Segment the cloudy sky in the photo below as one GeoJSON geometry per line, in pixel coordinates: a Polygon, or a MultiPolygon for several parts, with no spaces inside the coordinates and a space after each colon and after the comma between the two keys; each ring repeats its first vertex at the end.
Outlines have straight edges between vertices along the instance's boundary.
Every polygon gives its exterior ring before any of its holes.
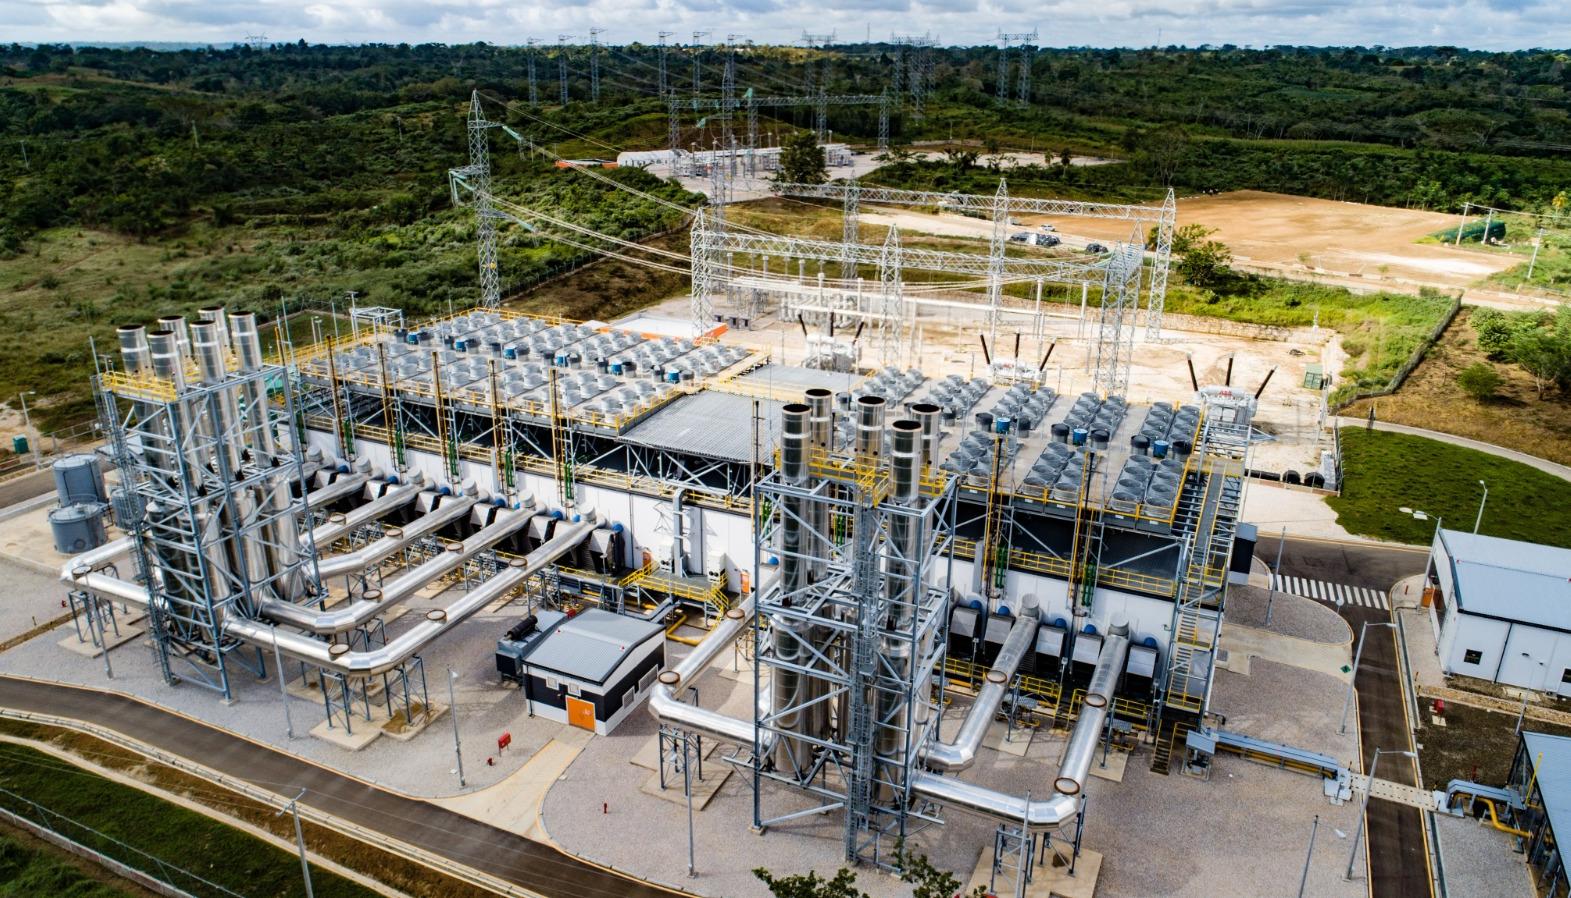
{"type": "Polygon", "coordinates": [[[1156,43],[1389,45],[1452,44],[1488,50],[1571,45],[1571,4],[1561,0],[1118,0],[603,0],[536,0],[265,0],[0,0],[0,41],[178,41],[227,42],[262,33],[275,40],[340,43],[369,41],[521,43],[532,36],[553,43],[559,34],[586,35],[590,27],[605,27],[604,42],[652,41],[661,29],[690,38],[695,29],[711,30],[717,39],[735,33],[760,42],[798,42],[804,28],[849,41],[890,36],[892,28],[904,34],[930,33],[949,44],[984,44],[1001,29],[1023,33],[1037,27],[1043,45],[1147,46],[1156,43]]]}

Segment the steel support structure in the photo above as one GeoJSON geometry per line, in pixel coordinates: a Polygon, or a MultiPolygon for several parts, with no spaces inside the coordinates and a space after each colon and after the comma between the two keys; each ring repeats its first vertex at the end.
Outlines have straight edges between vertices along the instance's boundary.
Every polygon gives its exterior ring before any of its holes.
{"type": "Polygon", "coordinates": [[[567,106],[569,99],[567,53],[567,47],[566,43],[573,35],[564,35],[558,36],[558,55],[559,91],[559,101],[561,106],[567,106]]]}
{"type": "Polygon", "coordinates": [[[879,296],[879,317],[876,321],[880,364],[886,368],[896,367],[908,355],[909,327],[909,312],[904,302],[901,269],[901,250],[898,227],[889,227],[879,266],[880,291],[879,296]]]}
{"type": "Polygon", "coordinates": [[[1003,299],[1003,285],[1008,237],[1007,229],[1009,213],[1007,183],[1002,177],[992,206],[993,225],[989,242],[988,289],[987,312],[986,320],[989,346],[996,347],[1003,299]]]}
{"type": "Polygon", "coordinates": [[[857,182],[853,179],[844,193],[843,204],[843,217],[842,242],[845,248],[841,262],[841,279],[850,280],[856,278],[856,266],[851,248],[860,243],[859,216],[859,192],[857,182]]]}
{"type": "Polygon", "coordinates": [[[600,28],[590,28],[590,60],[591,82],[591,102],[598,102],[600,98],[599,53],[598,35],[605,30],[600,28]]]}
{"type": "Polygon", "coordinates": [[[1132,358],[1141,266],[1141,250],[1138,243],[1114,244],[1102,289],[1098,336],[1095,348],[1093,391],[1104,397],[1127,395],[1129,369],[1132,358]]]}
{"type": "Polygon", "coordinates": [[[539,103],[536,62],[536,52],[538,40],[530,37],[527,42],[527,75],[529,102],[531,107],[538,107],[539,103]]]}
{"type": "Polygon", "coordinates": [[[1027,102],[1030,94],[1030,78],[1031,50],[1038,38],[1037,30],[1026,33],[1010,33],[1000,32],[997,39],[1001,44],[997,70],[996,97],[1001,102],[1008,102],[1010,95],[1010,64],[1009,53],[1011,45],[1019,43],[1020,59],[1016,88],[1016,101],[1023,105],[1027,102]]]}
{"type": "Polygon", "coordinates": [[[759,482],[754,506],[769,512],[755,521],[755,577],[771,572],[770,555],[810,570],[804,585],[794,589],[776,580],[758,596],[753,632],[757,647],[755,689],[771,688],[773,702],[757,694],[753,751],[754,827],[761,829],[812,813],[845,811],[844,849],[848,861],[892,868],[895,849],[912,831],[938,819],[910,790],[911,775],[920,765],[917,753],[938,721],[930,685],[941,664],[953,542],[954,480],[925,479],[919,498],[908,505],[892,500],[889,473],[875,457],[813,449],[807,482],[791,483],[777,469],[759,482]],[[918,533],[916,556],[907,558],[891,533],[918,533]],[[805,793],[816,803],[805,811],[799,800],[773,810],[779,796],[805,793]],[[790,546],[781,548],[788,530],[790,546]]]}
{"type": "MultiPolygon", "coordinates": [[[[478,92],[473,91],[467,126],[469,162],[467,167],[450,171],[450,179],[462,179],[471,188],[470,195],[476,216],[478,264],[481,308],[499,307],[501,294],[498,257],[497,214],[492,202],[489,130],[500,125],[486,120],[478,92]]],[[[461,205],[455,181],[452,193],[455,205],[461,205]]]]}
{"type": "Polygon", "coordinates": [[[185,679],[233,698],[229,667],[237,661],[260,676],[266,671],[262,653],[224,634],[223,621],[227,615],[253,616],[263,600],[310,601],[323,597],[313,556],[300,552],[298,530],[307,517],[304,462],[296,440],[283,433],[295,412],[291,390],[285,388],[280,416],[265,399],[270,385],[285,380],[282,368],[264,364],[251,371],[231,372],[220,382],[188,383],[181,369],[149,374],[102,374],[94,380],[100,416],[124,484],[132,489],[145,513],[132,530],[135,562],[148,591],[149,626],[163,675],[170,684],[185,679]]]}
{"type": "MultiPolygon", "coordinates": [[[[1171,188],[1160,206],[1100,203],[1013,196],[1007,199],[1007,213],[1064,217],[1080,217],[1132,222],[1156,232],[1150,261],[1152,270],[1147,293],[1147,339],[1160,340],[1165,297],[1171,260],[1173,236],[1176,229],[1176,198],[1171,188]]],[[[946,211],[993,215],[997,201],[997,195],[950,193],[857,185],[861,202],[913,206],[935,206],[946,211]]],[[[777,195],[834,200],[841,200],[849,189],[846,183],[837,181],[823,184],[771,183],[770,188],[777,195]]],[[[1138,242],[1144,243],[1148,235],[1141,233],[1138,242]]]]}

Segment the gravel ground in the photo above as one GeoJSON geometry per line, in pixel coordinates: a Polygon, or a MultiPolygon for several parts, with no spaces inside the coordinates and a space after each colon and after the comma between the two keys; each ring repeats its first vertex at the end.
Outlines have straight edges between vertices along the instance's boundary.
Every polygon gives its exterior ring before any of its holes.
{"type": "Polygon", "coordinates": [[[1535,898],[1530,872],[1521,855],[1513,850],[1514,838],[1473,819],[1437,814],[1435,818],[1441,849],[1447,893],[1458,898],[1473,896],[1491,896],[1495,898],[1535,898]]]}
{"type": "MultiPolygon", "coordinates": [[[[1123,783],[1090,780],[1085,847],[1105,854],[1098,895],[1250,896],[1295,893],[1313,816],[1321,816],[1308,894],[1341,898],[1366,894],[1361,875],[1349,884],[1340,878],[1358,812],[1356,805],[1331,806],[1315,778],[1225,756],[1217,761],[1211,781],[1149,773],[1149,747],[1131,757],[1123,783]]],[[[735,772],[707,808],[695,814],[698,876],[686,875],[686,814],[683,806],[638,791],[651,774],[629,760],[658,729],[648,715],[635,715],[610,738],[595,738],[548,794],[542,813],[552,839],[570,851],[656,881],[712,896],[767,896],[749,871],[761,865],[779,874],[813,869],[828,875],[841,866],[842,815],[836,813],[775,826],[763,838],[751,832],[752,797],[749,779],[735,772]],[[645,838],[626,839],[630,826],[645,838]]],[[[1355,755],[1354,738],[1334,735],[1342,692],[1335,678],[1257,659],[1249,677],[1221,672],[1215,701],[1231,728],[1347,757],[1355,755]],[[1282,708],[1293,712],[1277,721],[1282,708]]],[[[1048,794],[1063,740],[1044,736],[1021,758],[986,749],[964,778],[1017,794],[1048,794]]],[[[944,826],[926,829],[912,839],[913,850],[928,854],[936,866],[967,876],[991,838],[992,825],[953,814],[944,826]]],[[[752,696],[751,683],[709,675],[700,684],[704,706],[745,714],[752,696]]],[[[907,888],[882,875],[862,871],[858,886],[877,898],[910,895],[907,888]]],[[[800,795],[772,788],[765,793],[765,816],[809,807],[800,795]]],[[[954,730],[959,710],[952,711],[943,732],[954,730]]],[[[722,748],[705,766],[721,764],[722,748]]]]}
{"type": "Polygon", "coordinates": [[[1271,601],[1271,620],[1268,627],[1265,621],[1266,606],[1270,595],[1269,590],[1250,586],[1236,585],[1229,587],[1224,625],[1233,624],[1265,629],[1278,634],[1318,642],[1336,644],[1351,640],[1351,631],[1343,619],[1331,609],[1307,598],[1278,591],[1271,601]]]}
{"type": "MultiPolygon", "coordinates": [[[[113,680],[106,679],[102,658],[91,659],[60,648],[58,640],[75,632],[69,623],[0,654],[0,671],[127,693],[388,788],[421,797],[452,795],[492,785],[518,769],[564,726],[540,717],[530,719],[517,689],[499,686],[493,660],[496,638],[521,614],[512,608],[498,615],[476,614],[423,653],[428,693],[433,704],[447,706],[446,669],[449,665],[459,676],[454,685],[468,788],[460,790],[455,776],[452,719],[445,714],[407,743],[383,736],[359,752],[349,752],[306,734],[325,717],[319,691],[310,700],[291,694],[290,707],[296,737],[290,740],[277,686],[273,680],[259,681],[254,673],[237,664],[230,667],[234,701],[226,706],[219,695],[189,681],[170,686],[163,682],[147,638],[136,639],[112,650],[113,680]],[[511,731],[513,746],[490,767],[485,763],[502,731],[511,731]]],[[[2,601],[7,605],[24,595],[27,601],[58,601],[64,594],[54,580],[0,566],[9,586],[2,601]]],[[[447,604],[445,595],[440,603],[416,598],[402,618],[388,625],[389,639],[423,619],[427,605],[447,604]]],[[[177,675],[192,669],[178,659],[172,663],[177,675]]],[[[272,657],[265,657],[271,673],[272,657]]]]}
{"type": "Polygon", "coordinates": [[[68,609],[62,606],[66,594],[56,579],[40,572],[0,559],[0,581],[5,584],[4,590],[0,590],[0,643],[24,634],[38,625],[67,613],[68,609]]]}

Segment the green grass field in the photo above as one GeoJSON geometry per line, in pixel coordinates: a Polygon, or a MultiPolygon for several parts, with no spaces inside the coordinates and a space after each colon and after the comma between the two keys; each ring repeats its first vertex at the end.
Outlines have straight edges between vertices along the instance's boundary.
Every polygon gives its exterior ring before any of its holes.
{"type": "Polygon", "coordinates": [[[1571,547],[1571,482],[1507,459],[1421,437],[1351,428],[1341,428],[1344,478],[1342,494],[1327,500],[1338,515],[1338,523],[1353,534],[1416,544],[1429,544],[1435,525],[1434,516],[1440,516],[1448,528],[1472,529],[1483,491],[1478,480],[1488,483],[1489,494],[1480,532],[1487,535],[1571,547]],[[1425,511],[1432,519],[1423,522],[1398,510],[1403,507],[1425,511]]]}
{"type": "Polygon", "coordinates": [[[17,838],[0,832],[0,898],[32,898],[36,896],[57,896],[61,898],[137,898],[148,893],[119,888],[90,876],[78,864],[85,863],[37,840],[17,838]]]}
{"type": "MultiPolygon", "coordinates": [[[[126,844],[248,898],[292,898],[305,894],[298,857],[206,816],[75,767],[51,755],[12,743],[0,745],[0,787],[126,844]]],[[[327,871],[312,869],[315,894],[321,898],[372,898],[375,893],[327,871]]],[[[85,831],[61,828],[70,838],[145,871],[153,864],[120,846],[85,831]]],[[[222,894],[184,876],[175,876],[174,885],[198,895],[222,894]]],[[[36,816],[36,812],[11,795],[0,793],[0,805],[22,815],[36,816]]],[[[75,894],[34,892],[25,894],[75,894]]]]}

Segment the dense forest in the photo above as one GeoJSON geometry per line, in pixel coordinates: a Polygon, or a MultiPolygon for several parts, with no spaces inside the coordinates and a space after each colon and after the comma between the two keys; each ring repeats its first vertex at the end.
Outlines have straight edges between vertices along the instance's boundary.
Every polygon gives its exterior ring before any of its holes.
{"type": "MultiPolygon", "coordinates": [[[[330,46],[298,44],[174,50],[0,44],[0,291],[0,395],[33,386],[46,395],[76,391],[88,362],[82,331],[104,338],[118,321],[220,302],[263,310],[354,293],[420,313],[474,300],[474,217],[452,203],[446,171],[467,161],[465,122],[472,90],[481,91],[489,118],[509,124],[507,135],[491,131],[499,189],[618,237],[637,239],[682,226],[682,215],[670,208],[550,166],[550,155],[605,157],[624,149],[659,148],[669,141],[657,47],[330,46]],[[599,69],[600,99],[591,101],[591,52],[599,69]],[[538,103],[529,104],[531,60],[538,103]]],[[[997,48],[935,48],[931,86],[920,114],[902,93],[891,121],[893,162],[874,177],[887,182],[991,191],[996,180],[981,152],[919,162],[909,152],[976,147],[1096,154],[1120,161],[1102,166],[1038,166],[1011,174],[1012,193],[1120,199],[1245,187],[1450,211],[1465,201],[1545,209],[1571,185],[1571,58],[1556,52],[1482,53],[1453,48],[1081,49],[1033,51],[1029,102],[1016,102],[1016,68],[1000,86],[997,48]]],[[[897,47],[873,44],[818,49],[738,46],[733,61],[737,94],[786,96],[890,92],[897,47]]],[[[580,250],[510,225],[502,230],[503,289],[513,293],[588,257],[580,250]]],[[[705,95],[719,96],[727,49],[672,46],[665,51],[672,91],[690,93],[696,66],[705,95]]],[[[878,119],[864,107],[830,107],[828,124],[836,139],[872,144],[878,119]]],[[[606,174],[681,206],[701,198],[634,168],[606,174]]],[[[806,104],[760,122],[763,139],[778,143],[814,122],[806,104]]],[[[719,117],[687,110],[678,136],[683,145],[707,146],[719,134],[719,117]]]]}

